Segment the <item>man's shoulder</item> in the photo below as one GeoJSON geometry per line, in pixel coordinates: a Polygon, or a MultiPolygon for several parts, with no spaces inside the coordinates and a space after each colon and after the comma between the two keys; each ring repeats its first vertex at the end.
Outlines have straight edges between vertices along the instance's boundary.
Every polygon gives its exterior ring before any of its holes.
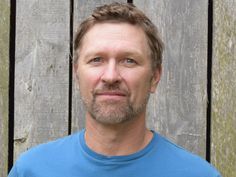
{"type": "Polygon", "coordinates": [[[67,136],[42,144],[36,146],[28,150],[20,155],[13,167],[9,175],[10,177],[14,176],[34,176],[34,174],[45,174],[49,174],[53,172],[54,171],[58,171],[58,168],[62,169],[67,167],[66,166],[69,160],[72,164],[76,153],[79,146],[79,136],[80,132],[67,136]]]}
{"type": "Polygon", "coordinates": [[[161,157],[162,161],[167,165],[169,170],[173,169],[180,169],[187,172],[191,172],[194,174],[205,175],[212,176],[216,176],[214,177],[220,176],[220,175],[216,169],[209,163],[204,159],[198,155],[195,154],[178,145],[166,138],[158,134],[157,148],[161,157]]]}
{"type": "Polygon", "coordinates": [[[71,150],[76,147],[73,147],[79,144],[79,136],[80,132],[78,132],[73,134],[59,138],[55,140],[44,143],[31,148],[28,150],[22,153],[18,159],[21,163],[35,163],[35,159],[37,159],[38,162],[42,161],[46,161],[46,159],[54,159],[58,158],[58,155],[63,156],[63,154],[67,151],[71,151],[71,150]]]}

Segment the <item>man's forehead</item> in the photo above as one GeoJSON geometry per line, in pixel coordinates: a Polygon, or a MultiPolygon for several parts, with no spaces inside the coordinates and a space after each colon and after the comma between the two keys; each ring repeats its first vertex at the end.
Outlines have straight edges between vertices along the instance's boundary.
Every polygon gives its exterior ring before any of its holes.
{"type": "Polygon", "coordinates": [[[109,28],[113,29],[114,33],[116,31],[121,31],[125,28],[129,28],[134,30],[132,31],[138,31],[136,32],[144,33],[144,32],[140,26],[128,23],[129,22],[114,22],[109,21],[107,22],[95,23],[94,25],[90,27],[86,33],[83,35],[85,36],[92,31],[94,31],[94,30],[102,32],[102,31],[99,30],[100,28],[111,29],[109,28]]]}
{"type": "Polygon", "coordinates": [[[133,25],[131,25],[127,23],[104,23],[100,24],[96,24],[96,26],[92,27],[83,38],[80,52],[82,51],[89,54],[93,53],[99,53],[110,50],[116,52],[116,51],[121,49],[124,54],[130,54],[132,53],[136,55],[142,55],[140,54],[144,52],[149,49],[147,42],[145,34],[139,29],[140,28],[133,25]]]}
{"type": "MultiPolygon", "coordinates": [[[[87,31],[83,38],[81,42],[81,49],[84,44],[88,45],[90,45],[86,47],[90,47],[95,46],[99,48],[104,43],[110,42],[110,45],[122,45],[122,44],[126,45],[130,44],[135,45],[143,45],[143,43],[147,44],[147,40],[145,34],[141,28],[135,25],[132,25],[128,23],[111,23],[105,22],[107,23],[100,23],[96,24],[87,31]]],[[[116,47],[118,46],[113,46],[116,47]]]]}

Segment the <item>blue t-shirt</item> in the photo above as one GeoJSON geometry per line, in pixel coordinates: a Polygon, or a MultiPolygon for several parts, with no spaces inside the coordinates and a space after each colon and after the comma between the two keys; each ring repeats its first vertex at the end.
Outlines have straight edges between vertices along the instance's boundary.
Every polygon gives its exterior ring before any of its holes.
{"type": "Polygon", "coordinates": [[[220,177],[220,175],[214,167],[201,158],[191,153],[172,143],[155,132],[154,135],[150,143],[142,150],[133,154],[125,156],[105,156],[97,153],[90,149],[85,143],[84,134],[85,130],[49,143],[40,145],[22,154],[13,167],[8,177],[97,177],[95,176],[103,177],[220,177]]]}

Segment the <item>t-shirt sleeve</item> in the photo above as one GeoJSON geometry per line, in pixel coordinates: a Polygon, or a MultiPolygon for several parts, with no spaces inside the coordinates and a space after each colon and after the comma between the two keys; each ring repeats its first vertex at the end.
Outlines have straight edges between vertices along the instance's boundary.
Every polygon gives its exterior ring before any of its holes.
{"type": "Polygon", "coordinates": [[[218,171],[218,174],[214,177],[222,177],[220,173],[218,171]]]}
{"type": "Polygon", "coordinates": [[[222,176],[216,168],[215,167],[214,168],[210,163],[211,167],[213,167],[213,168],[212,172],[213,170],[213,174],[210,176],[215,177],[222,177],[222,176]]]}
{"type": "Polygon", "coordinates": [[[8,177],[20,177],[18,174],[17,168],[17,164],[16,162],[10,171],[8,175],[8,177]]]}

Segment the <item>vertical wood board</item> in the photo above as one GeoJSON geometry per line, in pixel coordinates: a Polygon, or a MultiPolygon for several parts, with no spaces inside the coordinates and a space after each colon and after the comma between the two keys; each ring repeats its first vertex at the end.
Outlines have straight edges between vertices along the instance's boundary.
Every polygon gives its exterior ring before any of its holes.
{"type": "Polygon", "coordinates": [[[212,95],[212,132],[211,155],[211,159],[213,164],[217,167],[224,177],[231,177],[236,176],[236,9],[236,1],[232,0],[215,0],[213,4],[213,54],[212,95]]]}
{"type": "Polygon", "coordinates": [[[8,109],[8,94],[9,74],[9,34],[10,28],[9,30],[10,24],[10,5],[9,1],[5,0],[1,0],[0,3],[0,176],[4,177],[5,176],[7,175],[8,163],[8,109]]]}
{"type": "Polygon", "coordinates": [[[184,0],[176,2],[175,0],[133,0],[134,4],[143,10],[157,26],[165,44],[165,47],[163,63],[163,73],[160,84],[157,89],[156,94],[152,95],[150,99],[148,113],[148,124],[150,128],[156,130],[169,138],[176,143],[186,148],[191,151],[200,155],[205,158],[206,140],[206,113],[207,91],[207,34],[208,2],[204,0],[197,1],[193,0],[184,0]]]}
{"type": "MultiPolygon", "coordinates": [[[[124,0],[115,1],[113,0],[103,0],[95,1],[91,0],[85,1],[81,0],[79,1],[74,1],[74,34],[75,36],[78,25],[90,15],[95,8],[96,7],[100,6],[107,3],[108,4],[114,2],[127,2],[124,0]]],[[[85,115],[86,111],[84,107],[83,103],[81,99],[79,91],[76,85],[74,80],[73,84],[72,109],[72,132],[78,131],[79,130],[85,127],[85,115]]]]}
{"type": "Polygon", "coordinates": [[[34,0],[18,0],[16,10],[16,39],[15,84],[15,118],[14,141],[14,158],[16,159],[22,151],[24,151],[33,146],[68,134],[68,105],[69,71],[69,41],[70,37],[69,33],[70,25],[70,2],[62,0],[44,0],[40,1],[34,0]]]}

